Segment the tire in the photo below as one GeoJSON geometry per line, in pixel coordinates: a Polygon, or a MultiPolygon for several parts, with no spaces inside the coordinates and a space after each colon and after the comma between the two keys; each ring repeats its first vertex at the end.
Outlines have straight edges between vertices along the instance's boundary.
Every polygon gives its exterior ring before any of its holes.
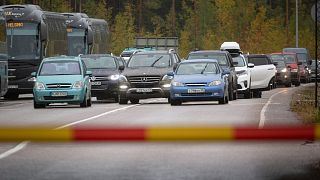
{"type": "Polygon", "coordinates": [[[87,99],[87,106],[90,107],[91,107],[92,103],[91,96],[90,94],[88,101],[87,99]]]}
{"type": "Polygon", "coordinates": [[[229,101],[233,101],[234,100],[233,93],[233,89],[231,86],[230,89],[229,88],[228,93],[229,101]]]}
{"type": "Polygon", "coordinates": [[[7,93],[3,96],[5,99],[13,100],[17,100],[19,96],[19,93],[16,91],[11,91],[11,93],[8,89],[7,93]]]}
{"type": "Polygon", "coordinates": [[[284,85],[287,87],[291,87],[292,82],[291,84],[291,82],[288,82],[284,85]]]}
{"type": "Polygon", "coordinates": [[[88,107],[87,93],[85,93],[83,101],[80,103],[80,107],[88,107]]]}
{"type": "Polygon", "coordinates": [[[301,82],[299,81],[298,81],[294,84],[296,87],[300,86],[301,82]]]}
{"type": "Polygon", "coordinates": [[[170,102],[171,106],[177,106],[182,104],[183,103],[179,100],[171,100],[170,102]]]}
{"type": "Polygon", "coordinates": [[[253,97],[256,98],[261,98],[262,96],[262,92],[260,91],[253,91],[253,97]]]}
{"type": "Polygon", "coordinates": [[[115,96],[117,97],[114,97],[114,100],[117,104],[119,101],[119,96],[115,96]]]}
{"type": "Polygon", "coordinates": [[[269,82],[268,90],[272,90],[274,87],[274,78],[272,78],[269,82]]]}
{"type": "Polygon", "coordinates": [[[234,92],[233,95],[233,99],[236,100],[237,100],[237,92],[234,92]]]}
{"type": "Polygon", "coordinates": [[[46,104],[39,104],[35,102],[37,101],[33,100],[34,109],[36,109],[45,108],[46,106],[46,104]]]}
{"type": "Polygon", "coordinates": [[[139,99],[130,99],[130,102],[133,104],[139,104],[139,99]]]}
{"type": "Polygon", "coordinates": [[[251,99],[252,98],[252,94],[250,89],[246,90],[246,92],[244,94],[244,98],[247,99],[251,99]]]}

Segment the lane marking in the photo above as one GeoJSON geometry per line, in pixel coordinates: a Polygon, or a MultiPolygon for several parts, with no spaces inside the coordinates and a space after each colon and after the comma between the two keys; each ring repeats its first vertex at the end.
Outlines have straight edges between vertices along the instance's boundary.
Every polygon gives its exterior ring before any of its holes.
{"type": "Polygon", "coordinates": [[[0,155],[0,160],[5,158],[25,148],[29,142],[30,141],[24,141],[18,144],[18,145],[11,149],[10,149],[7,151],[1,154],[0,155]]]}
{"type": "Polygon", "coordinates": [[[53,129],[56,130],[57,130],[72,126],[80,123],[92,120],[100,117],[103,116],[119,111],[124,110],[137,106],[141,105],[139,104],[134,104],[136,105],[125,106],[127,107],[120,108],[105,112],[101,114],[84,119],[73,122],[62,126],[60,126],[56,128],[53,129]]]}
{"type": "Polygon", "coordinates": [[[283,90],[274,94],[271,96],[270,97],[267,102],[263,107],[260,113],[260,115],[259,128],[263,128],[266,120],[265,112],[266,112],[268,106],[270,105],[273,98],[275,96],[284,92],[289,91],[286,89],[284,90],[283,90]]]}

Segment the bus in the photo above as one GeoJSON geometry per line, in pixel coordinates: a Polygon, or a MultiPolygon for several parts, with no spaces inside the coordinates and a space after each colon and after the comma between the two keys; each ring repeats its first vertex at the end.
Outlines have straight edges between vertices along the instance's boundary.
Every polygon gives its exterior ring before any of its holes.
{"type": "Polygon", "coordinates": [[[3,13],[3,11],[0,11],[0,97],[7,93],[8,85],[8,61],[7,52],[6,35],[6,24],[5,19],[3,13]]]}
{"type": "Polygon", "coordinates": [[[7,43],[8,59],[8,75],[9,81],[8,90],[4,97],[8,99],[17,99],[21,93],[22,94],[32,93],[33,84],[33,80],[30,73],[36,71],[43,58],[58,55],[67,55],[67,30],[65,22],[65,17],[59,13],[43,11],[38,5],[29,5],[8,5],[0,6],[0,10],[3,10],[6,20],[7,43]]]}
{"type": "Polygon", "coordinates": [[[68,35],[68,55],[72,56],[76,56],[80,54],[104,54],[109,52],[110,46],[110,33],[109,29],[108,24],[105,20],[99,19],[89,18],[86,14],[82,13],[62,13],[66,18],[67,29],[68,35]]]}

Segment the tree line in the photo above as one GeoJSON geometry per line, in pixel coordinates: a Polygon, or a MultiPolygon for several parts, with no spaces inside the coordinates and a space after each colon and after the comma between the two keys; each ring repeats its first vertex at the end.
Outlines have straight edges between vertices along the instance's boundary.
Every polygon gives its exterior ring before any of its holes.
{"type": "MultiPolygon", "coordinates": [[[[295,47],[295,18],[296,4],[295,0],[285,0],[281,1],[273,0],[2,0],[1,4],[39,4],[43,10],[62,12],[82,12],[87,14],[91,17],[104,19],[108,21],[111,30],[112,48],[112,52],[116,54],[120,54],[124,48],[134,46],[134,39],[136,36],[159,37],[175,36],[179,37],[179,53],[183,58],[187,55],[189,51],[196,49],[219,49],[220,45],[225,41],[237,41],[244,52],[257,53],[265,53],[278,52],[285,47],[295,47]]],[[[314,57],[315,47],[315,27],[314,22],[311,17],[311,8],[314,1],[310,0],[298,0],[299,10],[299,47],[305,47],[309,49],[312,57],[314,57]]]]}

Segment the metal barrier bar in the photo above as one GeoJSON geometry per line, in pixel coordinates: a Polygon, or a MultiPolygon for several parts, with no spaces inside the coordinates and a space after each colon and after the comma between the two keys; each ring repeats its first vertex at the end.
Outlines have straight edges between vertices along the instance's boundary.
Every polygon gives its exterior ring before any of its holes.
{"type": "Polygon", "coordinates": [[[140,128],[130,127],[126,128],[122,127],[90,128],[67,128],[56,130],[49,128],[4,128],[0,127],[0,141],[22,141],[26,140],[35,141],[48,141],[50,142],[55,141],[59,142],[64,141],[188,141],[201,140],[205,141],[224,140],[229,140],[233,141],[242,140],[320,140],[320,125],[314,125],[310,126],[268,127],[263,128],[249,127],[170,127],[150,127],[140,128]]]}

